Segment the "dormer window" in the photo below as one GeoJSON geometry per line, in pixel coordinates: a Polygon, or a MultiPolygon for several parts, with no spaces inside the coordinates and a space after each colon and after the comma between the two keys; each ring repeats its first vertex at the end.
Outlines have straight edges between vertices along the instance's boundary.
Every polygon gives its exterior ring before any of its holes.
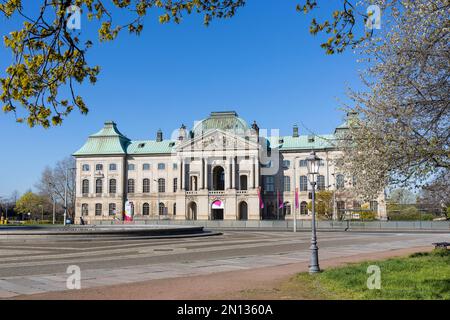
{"type": "Polygon", "coordinates": [[[144,148],[145,147],[145,143],[139,143],[138,148],[144,148]]]}
{"type": "Polygon", "coordinates": [[[308,136],[308,143],[314,143],[315,141],[315,137],[313,135],[309,135],[311,136],[308,136]]]}

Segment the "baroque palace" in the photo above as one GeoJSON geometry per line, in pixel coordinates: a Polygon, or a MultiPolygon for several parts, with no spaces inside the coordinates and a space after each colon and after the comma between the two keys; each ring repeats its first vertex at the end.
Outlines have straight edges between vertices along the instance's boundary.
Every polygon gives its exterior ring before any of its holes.
{"type": "Polygon", "coordinates": [[[327,190],[333,192],[333,219],[339,219],[346,215],[360,212],[365,208],[376,213],[379,219],[386,219],[386,206],[383,192],[374,200],[363,204],[352,197],[353,181],[335,170],[334,159],[340,154],[333,142],[339,131],[348,129],[346,122],[337,128],[332,135],[300,135],[298,127],[294,126],[290,137],[262,131],[255,122],[250,126],[234,112],[212,112],[209,117],[196,123],[190,131],[183,125],[168,139],[164,139],[162,131],[157,131],[156,140],[131,140],[120,132],[114,122],[106,122],[100,131],[90,136],[84,146],[74,153],[76,160],[76,210],[75,223],[79,223],[81,216],[86,223],[94,223],[100,220],[142,220],[162,219],[185,220],[238,220],[293,219],[294,213],[298,219],[311,219],[308,204],[311,200],[311,186],[308,180],[306,158],[313,150],[322,159],[316,185],[318,191],[327,190]]]}

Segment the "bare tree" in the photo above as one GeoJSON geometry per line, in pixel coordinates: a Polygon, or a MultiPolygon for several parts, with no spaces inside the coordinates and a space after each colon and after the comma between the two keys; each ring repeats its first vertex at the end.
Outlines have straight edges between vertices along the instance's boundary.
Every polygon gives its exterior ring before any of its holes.
{"type": "Polygon", "coordinates": [[[36,185],[37,190],[43,195],[47,196],[52,201],[53,197],[61,208],[64,204],[65,189],[66,179],[67,174],[67,208],[69,217],[73,217],[75,202],[75,178],[74,173],[71,169],[75,167],[75,159],[72,157],[69,157],[57,162],[54,168],[46,167],[42,173],[40,181],[36,185]]]}

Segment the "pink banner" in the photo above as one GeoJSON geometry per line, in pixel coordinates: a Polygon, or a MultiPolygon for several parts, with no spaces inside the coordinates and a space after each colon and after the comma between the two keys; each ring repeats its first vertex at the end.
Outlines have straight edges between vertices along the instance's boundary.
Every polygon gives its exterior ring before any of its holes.
{"type": "Polygon", "coordinates": [[[296,188],[295,193],[295,209],[298,209],[299,207],[299,199],[298,188],[296,188]]]}
{"type": "Polygon", "coordinates": [[[281,195],[279,191],[277,191],[278,204],[278,208],[281,209],[284,207],[284,206],[281,195]]]}
{"type": "Polygon", "coordinates": [[[260,207],[262,209],[264,208],[264,204],[262,200],[261,191],[261,187],[258,187],[258,195],[260,207]]]}

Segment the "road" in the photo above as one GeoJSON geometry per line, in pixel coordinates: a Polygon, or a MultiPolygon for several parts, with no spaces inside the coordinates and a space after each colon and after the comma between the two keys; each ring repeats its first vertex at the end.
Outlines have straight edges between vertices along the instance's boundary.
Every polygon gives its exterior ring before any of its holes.
{"type": "MultiPolygon", "coordinates": [[[[88,288],[137,282],[158,279],[166,279],[238,270],[244,270],[282,265],[307,261],[309,257],[309,245],[310,233],[237,231],[227,232],[219,236],[177,239],[113,240],[96,239],[55,241],[46,240],[27,242],[0,241],[0,298],[8,298],[20,295],[66,290],[67,270],[68,266],[75,265],[81,269],[81,288],[88,288]]],[[[373,233],[339,232],[322,232],[318,234],[321,259],[387,251],[397,249],[427,246],[436,241],[450,241],[450,234],[373,233]]]]}

